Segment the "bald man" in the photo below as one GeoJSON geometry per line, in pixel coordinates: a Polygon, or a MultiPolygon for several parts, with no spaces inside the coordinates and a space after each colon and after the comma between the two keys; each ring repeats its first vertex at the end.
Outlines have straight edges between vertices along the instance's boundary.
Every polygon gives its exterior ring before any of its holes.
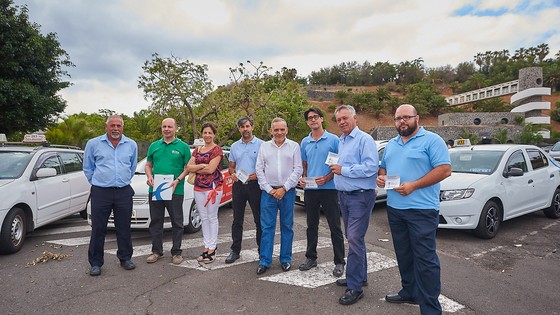
{"type": "Polygon", "coordinates": [[[145,168],[149,190],[150,222],[149,229],[152,239],[152,254],[147,257],[147,263],[154,263],[160,259],[163,255],[163,228],[165,209],[168,211],[172,226],[172,240],[173,244],[171,249],[172,261],[173,264],[180,264],[183,260],[181,246],[184,228],[183,207],[182,207],[184,196],[184,180],[188,173],[185,167],[191,156],[190,148],[187,144],[176,137],[177,127],[176,121],[172,118],[167,118],[162,121],[161,129],[163,137],[151,144],[148,150],[147,161],[145,168]],[[173,175],[174,179],[169,188],[173,190],[172,200],[151,200],[154,193],[154,174],[173,175]]]}

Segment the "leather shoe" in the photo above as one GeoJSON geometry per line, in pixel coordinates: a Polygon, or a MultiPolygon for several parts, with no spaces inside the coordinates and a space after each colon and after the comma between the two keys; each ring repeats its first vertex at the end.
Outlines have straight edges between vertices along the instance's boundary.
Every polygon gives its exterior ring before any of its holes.
{"type": "Polygon", "coordinates": [[[263,274],[267,271],[268,267],[263,265],[259,265],[256,271],[257,275],[259,275],[263,274]]]}
{"type": "Polygon", "coordinates": [[[91,277],[92,276],[99,276],[101,273],[101,267],[99,266],[92,266],[89,273],[91,277]]]}
{"type": "MultiPolygon", "coordinates": [[[[344,279],[340,279],[336,280],[336,285],[339,286],[347,286],[347,282],[346,278],[342,278],[344,279]]],[[[362,286],[368,286],[368,282],[367,279],[362,282],[362,286]]]]}
{"type": "Polygon", "coordinates": [[[312,268],[317,266],[317,262],[315,259],[311,259],[307,258],[306,261],[299,266],[299,270],[302,271],[306,271],[311,269],[312,268]]]}
{"type": "Polygon", "coordinates": [[[130,260],[120,261],[121,268],[122,267],[126,270],[131,270],[135,269],[135,264],[130,260]]]}
{"type": "Polygon", "coordinates": [[[348,289],[339,299],[339,303],[343,305],[350,305],[355,303],[364,296],[363,291],[359,291],[353,290],[348,289]]]}
{"type": "Polygon", "coordinates": [[[344,269],[344,265],[342,264],[336,264],[334,270],[333,269],[333,274],[335,277],[339,277],[343,275],[344,269]]]}
{"type": "Polygon", "coordinates": [[[285,271],[285,272],[290,270],[292,265],[291,264],[290,262],[283,262],[285,263],[281,263],[282,270],[285,271]]]}
{"type": "Polygon", "coordinates": [[[410,299],[406,299],[402,298],[399,294],[390,294],[385,296],[385,300],[390,303],[402,303],[417,304],[414,300],[410,299]]]}
{"type": "Polygon", "coordinates": [[[239,254],[232,251],[225,260],[225,263],[228,264],[232,263],[239,259],[240,257],[240,255],[239,254]]]}

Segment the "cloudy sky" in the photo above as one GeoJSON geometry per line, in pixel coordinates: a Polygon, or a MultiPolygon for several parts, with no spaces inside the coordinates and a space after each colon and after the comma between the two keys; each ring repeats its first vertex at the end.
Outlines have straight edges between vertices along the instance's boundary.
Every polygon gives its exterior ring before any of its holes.
{"type": "Polygon", "coordinates": [[[549,44],[551,57],[560,50],[560,0],[306,0],[94,0],[14,0],[15,5],[28,5],[30,21],[40,24],[42,34],[56,32],[63,49],[67,51],[76,67],[68,69],[73,85],[60,93],[68,101],[67,114],[82,112],[93,113],[101,109],[109,109],[129,115],[149,106],[137,84],[144,62],[156,53],[163,57],[176,56],[196,63],[208,65],[210,78],[216,87],[230,82],[228,69],[248,60],[257,63],[261,61],[275,71],[285,67],[297,69],[300,76],[347,61],[397,63],[422,57],[427,67],[450,65],[454,67],[460,62],[471,61],[476,53],[481,52],[508,49],[511,54],[520,47],[529,47],[544,43],[549,44]]]}

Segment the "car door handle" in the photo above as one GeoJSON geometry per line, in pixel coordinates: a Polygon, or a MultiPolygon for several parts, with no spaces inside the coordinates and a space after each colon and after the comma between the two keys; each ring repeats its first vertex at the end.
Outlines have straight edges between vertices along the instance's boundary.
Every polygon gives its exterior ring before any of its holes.
{"type": "Polygon", "coordinates": [[[69,179],[68,178],[64,178],[63,177],[62,182],[67,183],[65,182],[69,182],[69,179]]]}
{"type": "Polygon", "coordinates": [[[549,176],[550,178],[554,178],[555,175],[554,174],[550,174],[549,176]]]}
{"type": "Polygon", "coordinates": [[[531,180],[530,178],[528,181],[528,184],[532,184],[533,182],[532,178],[531,180]]]}

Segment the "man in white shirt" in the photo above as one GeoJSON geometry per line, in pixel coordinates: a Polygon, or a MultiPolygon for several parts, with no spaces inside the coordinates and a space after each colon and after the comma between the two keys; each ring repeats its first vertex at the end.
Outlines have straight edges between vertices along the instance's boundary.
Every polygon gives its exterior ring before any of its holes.
{"type": "Polygon", "coordinates": [[[280,261],[283,272],[290,270],[292,261],[293,222],[295,195],[295,188],[302,173],[302,166],[300,146],[295,142],[286,138],[288,131],[287,122],[281,118],[274,118],[271,124],[271,132],[273,139],[262,144],[257,157],[256,170],[259,185],[262,191],[261,204],[261,222],[262,234],[260,248],[260,260],[256,273],[259,275],[265,273],[272,263],[272,255],[274,243],[274,237],[276,226],[276,217],[279,209],[280,214],[281,236],[280,261]]]}

